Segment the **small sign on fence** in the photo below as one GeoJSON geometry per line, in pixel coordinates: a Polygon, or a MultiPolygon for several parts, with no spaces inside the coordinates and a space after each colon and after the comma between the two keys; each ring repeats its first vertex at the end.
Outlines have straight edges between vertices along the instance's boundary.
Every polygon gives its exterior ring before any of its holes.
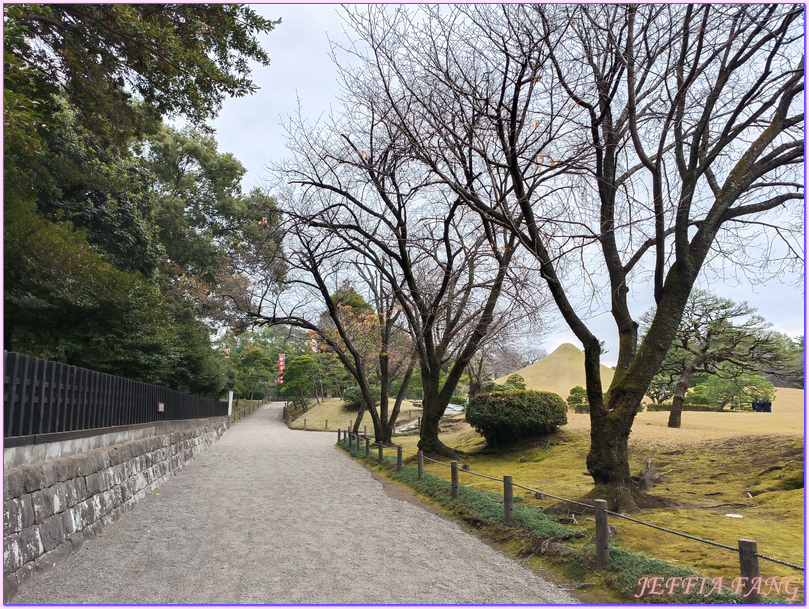
{"type": "Polygon", "coordinates": [[[165,412],[165,404],[162,402],[158,402],[157,405],[157,412],[165,412]]]}

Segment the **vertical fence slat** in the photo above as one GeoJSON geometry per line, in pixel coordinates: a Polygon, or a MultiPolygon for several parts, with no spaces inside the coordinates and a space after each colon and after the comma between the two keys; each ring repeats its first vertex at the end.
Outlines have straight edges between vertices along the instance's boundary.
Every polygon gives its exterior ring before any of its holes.
{"type": "MultiPolygon", "coordinates": [[[[155,421],[213,417],[227,415],[227,402],[202,399],[163,387],[4,350],[4,438],[144,423],[155,421]],[[166,405],[162,413],[156,412],[159,401],[166,405]]],[[[240,410],[240,419],[259,409],[259,404],[253,404],[240,410]]]]}

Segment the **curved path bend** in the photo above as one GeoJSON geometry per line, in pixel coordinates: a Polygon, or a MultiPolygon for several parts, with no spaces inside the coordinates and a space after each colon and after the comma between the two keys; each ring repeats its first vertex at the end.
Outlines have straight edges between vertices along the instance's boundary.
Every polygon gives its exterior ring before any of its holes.
{"type": "Polygon", "coordinates": [[[273,402],[232,427],[216,443],[129,512],[48,573],[38,574],[12,599],[14,604],[454,604],[564,604],[578,601],[526,567],[495,550],[450,521],[409,502],[390,497],[368,470],[334,448],[335,434],[291,431],[281,422],[281,405],[273,402]]]}

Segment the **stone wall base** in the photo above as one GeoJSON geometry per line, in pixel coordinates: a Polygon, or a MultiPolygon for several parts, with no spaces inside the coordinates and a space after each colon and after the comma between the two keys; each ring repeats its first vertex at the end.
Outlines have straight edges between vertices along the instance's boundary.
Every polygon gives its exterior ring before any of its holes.
{"type": "Polygon", "coordinates": [[[55,563],[80,549],[85,541],[99,534],[102,528],[130,510],[141,499],[153,491],[198,454],[218,440],[229,426],[229,418],[207,419],[198,427],[147,437],[54,459],[12,468],[4,472],[4,602],[9,602],[20,586],[28,582],[34,574],[52,569],[55,563]]]}

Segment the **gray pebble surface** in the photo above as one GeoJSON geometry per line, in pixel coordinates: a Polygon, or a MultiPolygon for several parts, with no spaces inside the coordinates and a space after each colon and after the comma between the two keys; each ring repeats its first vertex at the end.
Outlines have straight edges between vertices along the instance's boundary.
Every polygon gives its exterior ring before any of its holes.
{"type": "Polygon", "coordinates": [[[336,433],[291,431],[281,422],[281,403],[270,403],[231,427],[221,439],[129,512],[49,572],[38,574],[15,595],[12,604],[573,604],[578,601],[525,566],[489,546],[454,523],[410,502],[392,498],[366,468],[334,448],[336,433]]]}

